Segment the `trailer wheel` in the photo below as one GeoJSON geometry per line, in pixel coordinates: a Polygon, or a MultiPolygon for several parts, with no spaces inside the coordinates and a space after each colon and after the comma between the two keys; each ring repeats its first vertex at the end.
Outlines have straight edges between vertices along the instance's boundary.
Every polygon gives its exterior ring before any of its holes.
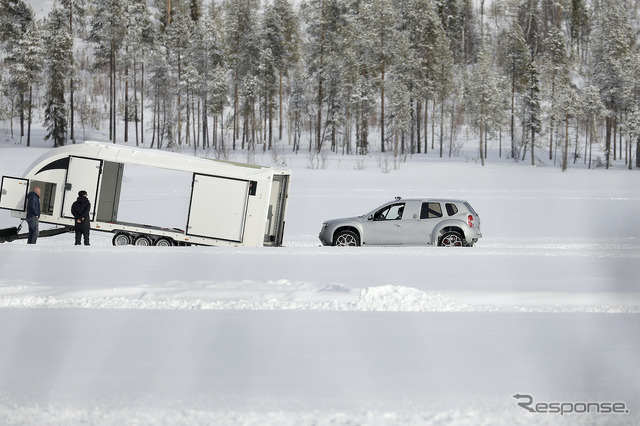
{"type": "Polygon", "coordinates": [[[131,244],[131,238],[129,234],[122,232],[118,232],[120,233],[116,233],[112,240],[112,244],[115,246],[120,246],[127,245],[131,244]]]}
{"type": "Polygon", "coordinates": [[[166,247],[173,246],[175,245],[172,239],[164,237],[159,237],[154,243],[155,246],[166,247]]]}
{"type": "Polygon", "coordinates": [[[151,246],[151,240],[148,236],[144,235],[139,235],[139,236],[135,238],[134,243],[135,246],[151,246]]]}

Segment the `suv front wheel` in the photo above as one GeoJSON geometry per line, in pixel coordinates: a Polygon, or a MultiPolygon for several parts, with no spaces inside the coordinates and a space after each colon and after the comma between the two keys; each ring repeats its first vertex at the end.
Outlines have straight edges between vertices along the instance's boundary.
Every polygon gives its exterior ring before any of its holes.
{"type": "Polygon", "coordinates": [[[358,236],[355,232],[347,230],[339,231],[336,235],[334,239],[333,246],[360,246],[360,241],[358,236]]]}

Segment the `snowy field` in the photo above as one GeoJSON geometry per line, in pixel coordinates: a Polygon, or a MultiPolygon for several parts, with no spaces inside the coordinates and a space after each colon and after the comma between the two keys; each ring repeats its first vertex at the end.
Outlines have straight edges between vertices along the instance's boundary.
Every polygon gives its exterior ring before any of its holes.
{"type": "MultiPolygon", "coordinates": [[[[0,244],[0,425],[134,424],[311,425],[568,424],[640,424],[640,189],[638,173],[618,165],[611,171],[576,168],[564,173],[552,165],[532,167],[493,158],[483,168],[466,152],[451,161],[418,155],[386,174],[380,154],[365,158],[328,156],[324,168],[311,170],[309,154],[281,154],[276,162],[293,171],[284,248],[146,247],[112,247],[110,234],[92,233],[91,247],[73,247],[73,234],[40,239],[35,247],[22,240],[0,244]],[[317,235],[324,219],[362,214],[393,197],[429,196],[467,199],[480,215],[484,237],[474,248],[321,248],[317,235]],[[531,396],[536,414],[517,405],[531,396]]],[[[123,196],[122,210],[161,221],[173,214],[180,216],[181,180],[143,168],[124,173],[131,190],[123,196]]],[[[4,141],[0,143],[0,175],[19,176],[46,148],[26,148],[4,141]]],[[[8,211],[0,210],[0,228],[18,225],[8,211]]],[[[274,157],[257,155],[255,162],[271,166],[274,157]]]]}

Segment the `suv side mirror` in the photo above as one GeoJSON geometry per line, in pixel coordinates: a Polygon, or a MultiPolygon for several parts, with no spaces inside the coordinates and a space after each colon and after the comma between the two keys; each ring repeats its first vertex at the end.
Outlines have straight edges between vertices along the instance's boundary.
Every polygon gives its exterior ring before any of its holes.
{"type": "Polygon", "coordinates": [[[374,217],[372,213],[370,216],[369,214],[368,220],[371,221],[372,221],[374,217]]]}

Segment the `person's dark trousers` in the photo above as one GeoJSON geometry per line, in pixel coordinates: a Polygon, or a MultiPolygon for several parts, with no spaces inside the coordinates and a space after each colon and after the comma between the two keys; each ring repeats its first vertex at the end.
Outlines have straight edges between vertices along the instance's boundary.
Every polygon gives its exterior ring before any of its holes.
{"type": "Polygon", "coordinates": [[[75,245],[80,245],[82,237],[84,237],[84,245],[90,245],[89,242],[89,234],[90,230],[88,229],[84,229],[80,230],[76,229],[75,232],[75,245]]]}
{"type": "Polygon", "coordinates": [[[39,220],[38,218],[34,216],[35,217],[27,218],[26,220],[28,224],[28,230],[29,228],[28,235],[27,244],[36,244],[37,239],[39,234],[39,220]]]}

